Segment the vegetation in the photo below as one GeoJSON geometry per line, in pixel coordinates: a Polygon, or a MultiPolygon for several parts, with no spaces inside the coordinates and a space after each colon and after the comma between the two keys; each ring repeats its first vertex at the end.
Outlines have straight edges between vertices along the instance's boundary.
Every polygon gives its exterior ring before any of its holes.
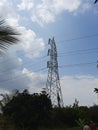
{"type": "Polygon", "coordinates": [[[96,4],[98,1],[98,0],[95,0],[94,3],[96,4]]]}
{"type": "Polygon", "coordinates": [[[94,91],[97,95],[98,93],[98,88],[95,88],[94,91]]]}
{"type": "Polygon", "coordinates": [[[12,27],[6,24],[6,21],[4,19],[0,19],[0,55],[4,53],[6,49],[8,49],[9,46],[15,44],[19,42],[19,38],[16,36],[20,34],[12,27]]]}
{"type": "Polygon", "coordinates": [[[38,93],[30,94],[27,89],[22,92],[16,91],[14,94],[10,95],[4,94],[6,95],[2,95],[3,98],[0,103],[2,114],[1,112],[0,119],[0,123],[2,127],[7,127],[3,129],[5,129],[10,128],[7,130],[12,130],[10,129],[17,130],[34,130],[38,129],[47,130],[51,129],[55,130],[64,130],[62,129],[71,130],[77,130],[81,129],[82,126],[89,121],[92,120],[98,125],[98,106],[96,105],[90,107],[84,106],[79,106],[77,100],[74,101],[76,102],[72,104],[74,105],[67,106],[63,108],[57,108],[59,107],[54,108],[52,107],[51,102],[51,101],[46,93],[38,93]]]}
{"type": "MultiPolygon", "coordinates": [[[[17,128],[22,130],[23,129],[25,128],[29,130],[36,129],[40,127],[47,126],[49,118],[50,118],[50,111],[52,108],[51,102],[47,95],[45,94],[39,93],[41,94],[36,93],[32,94],[28,94],[30,93],[26,90],[25,90],[21,93],[19,92],[14,94],[12,98],[8,98],[11,100],[7,100],[9,101],[4,105],[1,105],[1,107],[3,114],[4,117],[8,117],[8,119],[13,121],[13,122],[17,128]]],[[[3,101],[2,99],[1,103],[1,104],[5,104],[2,101],[3,101]]]]}

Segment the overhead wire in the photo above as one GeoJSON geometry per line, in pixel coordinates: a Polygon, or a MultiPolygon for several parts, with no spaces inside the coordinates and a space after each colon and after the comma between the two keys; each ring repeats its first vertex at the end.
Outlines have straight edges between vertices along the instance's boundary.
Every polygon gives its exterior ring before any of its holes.
{"type": "MultiPolygon", "coordinates": [[[[87,62],[83,63],[71,64],[58,66],[61,70],[61,68],[70,67],[79,67],[87,65],[96,64],[96,62],[87,62]]],[[[19,77],[19,79],[22,78],[27,77],[27,75],[20,76],[18,75],[12,78],[1,80],[0,83],[4,82],[2,83],[9,81],[17,80],[19,77]]],[[[33,72],[37,72],[42,71],[48,69],[46,67],[44,68],[42,68],[34,71],[33,69],[33,72]]]]}
{"type": "Polygon", "coordinates": [[[82,52],[89,51],[93,51],[98,50],[97,46],[96,48],[90,48],[86,49],[74,50],[75,51],[71,50],[73,51],[63,52],[59,52],[59,54],[62,54],[69,53],[67,54],[72,53],[82,52]]]}
{"type": "MultiPolygon", "coordinates": [[[[70,67],[82,66],[87,65],[95,64],[97,62],[89,62],[87,63],[81,63],[75,64],[63,65],[59,66],[59,68],[70,67]]],[[[94,34],[92,35],[84,36],[70,39],[64,40],[61,42],[70,41],[77,40],[89,38],[98,36],[98,34],[94,34]]],[[[81,51],[81,53],[84,52],[89,51],[93,51],[98,50],[98,48],[91,48],[89,49],[80,50],[72,51],[67,52],[67,55],[69,53],[70,54],[74,54],[72,53],[77,54],[78,52],[78,55],[81,51]]],[[[20,77],[18,76],[16,77],[14,77],[10,79],[8,79],[1,81],[0,82],[3,82],[15,79],[17,79],[17,77],[20,77]]],[[[65,54],[66,55],[66,52],[62,53],[60,54],[65,54]]],[[[38,69],[40,70],[38,71],[43,70],[43,68],[41,69],[38,69]]],[[[47,68],[44,68],[44,70],[45,69],[47,68]]],[[[27,64],[29,64],[28,62],[27,64]]],[[[32,65],[32,64],[31,63],[31,65],[32,65]]],[[[27,67],[28,67],[28,66],[27,65],[27,67]]],[[[34,71],[34,70],[33,69],[33,71],[34,71]]],[[[5,70],[5,72],[6,72],[6,71],[5,70]]]]}
{"type": "MultiPolygon", "coordinates": [[[[10,67],[6,69],[8,70],[4,70],[2,71],[1,69],[0,74],[1,75],[3,74],[6,73],[4,74],[9,73],[10,70],[17,69],[21,69],[25,68],[32,69],[30,68],[31,66],[34,70],[37,66],[35,67],[33,66],[39,63],[42,63],[44,60],[42,61],[37,61],[36,63],[32,63],[30,62],[22,65],[16,68],[10,67]]],[[[40,65],[41,64],[39,64],[39,65],[40,65]]]]}
{"type": "Polygon", "coordinates": [[[60,44],[61,43],[73,41],[85,39],[94,37],[98,37],[98,33],[95,34],[87,35],[74,38],[67,39],[63,40],[57,41],[57,44],[60,44]]]}
{"type": "Polygon", "coordinates": [[[85,63],[81,63],[73,64],[61,65],[60,64],[59,68],[72,67],[76,67],[88,65],[95,64],[98,62],[87,62],[85,63]]]}
{"type": "MultiPolygon", "coordinates": [[[[74,38],[67,39],[58,41],[57,40],[57,44],[60,44],[66,42],[74,41],[84,39],[96,37],[98,37],[98,33],[95,34],[87,35],[74,38]]],[[[39,47],[35,49],[32,51],[36,51],[42,48],[43,47],[39,47]]],[[[19,54],[20,56],[24,55],[24,52],[22,52],[19,54]]],[[[47,45],[49,44],[45,44],[45,47],[49,46],[47,45]]],[[[28,52],[25,53],[30,53],[32,50],[28,52]]],[[[0,63],[2,63],[1,61],[0,63]]],[[[32,53],[31,52],[31,54],[32,54],[32,53]]],[[[9,59],[8,60],[9,62],[9,59]]],[[[6,60],[5,59],[5,61],[6,61],[6,60]]]]}
{"type": "MultiPolygon", "coordinates": [[[[98,50],[98,48],[92,48],[92,49],[76,50],[76,51],[70,51],[66,53],[66,52],[65,53],[62,53],[62,55],[58,55],[58,57],[63,57],[63,56],[69,55],[69,54],[76,55],[76,54],[88,54],[88,52],[86,53],[86,51],[94,51],[94,50],[98,50]],[[85,52],[85,53],[84,52],[85,52]]],[[[33,69],[35,68],[34,65],[37,65],[38,63],[41,63],[45,61],[41,59],[40,61],[36,61],[35,63],[27,62],[27,63],[25,63],[18,67],[18,69],[21,69],[23,66],[24,68],[26,67],[26,68],[31,69],[30,67],[33,67],[33,69]]],[[[9,70],[11,70],[12,69],[12,67],[7,68],[7,70],[3,70],[3,71],[1,70],[1,72],[0,72],[2,74],[3,73],[9,72],[9,70]]],[[[46,58],[47,56],[42,57],[43,59],[46,58]]],[[[90,54],[91,52],[89,52],[90,54]]]]}
{"type": "MultiPolygon", "coordinates": [[[[95,53],[98,49],[98,48],[91,48],[87,49],[84,49],[72,51],[64,52],[59,53],[61,52],[58,53],[58,57],[61,57],[69,55],[74,55],[81,54],[79,55],[83,54],[84,56],[84,54],[95,53]]],[[[37,60],[41,60],[47,57],[48,56],[43,55],[45,56],[39,57],[38,56],[37,60]]],[[[23,63],[22,66],[28,65],[30,62],[25,62],[27,63],[23,63]]],[[[31,65],[36,65],[34,64],[41,62],[39,61],[38,61],[35,63],[31,65]]],[[[2,71],[5,72],[6,72],[6,70],[2,71]]],[[[7,69],[11,69],[13,68],[9,68],[7,69]]],[[[9,59],[8,61],[10,62],[9,59]]],[[[19,68],[20,68],[20,67],[19,66],[19,68]]]]}
{"type": "MultiPolygon", "coordinates": [[[[1,57],[2,62],[1,60],[0,64],[7,62],[6,63],[10,62],[10,60],[12,60],[16,58],[18,58],[18,55],[17,57],[15,56],[13,57],[9,57],[11,58],[4,59],[4,56],[3,59],[1,57]]],[[[41,59],[47,57],[45,54],[44,56],[39,57],[41,56],[38,57],[33,57],[32,55],[32,58],[41,59]]],[[[19,58],[22,59],[20,54],[19,58]]],[[[28,57],[27,56],[27,58],[28,58],[28,57]]]]}
{"type": "Polygon", "coordinates": [[[71,55],[75,55],[79,54],[79,55],[83,54],[84,56],[84,54],[95,53],[97,50],[98,52],[98,48],[92,48],[88,49],[85,49],[72,51],[64,52],[59,53],[61,52],[58,53],[58,57],[66,56],[71,55]]]}
{"type": "MultiPolygon", "coordinates": [[[[88,48],[90,49],[85,49],[72,51],[64,52],[60,53],[59,51],[58,56],[59,57],[60,57],[68,55],[73,55],[80,54],[85,54],[92,53],[92,51],[97,51],[98,49],[98,48],[88,48]],[[85,52],[86,53],[84,53],[84,52],[85,52]]],[[[39,60],[46,58],[48,56],[45,56],[37,58],[38,60],[41,59],[39,60]]],[[[23,63],[23,65],[26,65],[30,63],[25,62],[27,63],[23,63]]],[[[31,65],[37,64],[35,63],[31,65]]],[[[39,62],[41,61],[36,61],[39,62]]],[[[9,67],[8,69],[10,69],[9,67]]],[[[10,62],[10,61],[9,60],[9,62],[10,62]]],[[[5,72],[5,71],[4,70],[4,72],[5,72]]]]}
{"type": "MultiPolygon", "coordinates": [[[[19,76],[20,75],[16,75],[16,76],[8,79],[0,80],[0,84],[6,82],[16,80],[27,77],[27,75],[23,75],[19,76]]],[[[46,70],[46,68],[42,68],[34,71],[32,72],[37,72],[46,70]]]]}
{"type": "MultiPolygon", "coordinates": [[[[62,57],[68,55],[72,55],[81,54],[85,54],[92,53],[92,51],[97,51],[98,49],[98,48],[91,48],[87,49],[84,49],[72,51],[64,52],[58,54],[58,57],[62,57]]],[[[24,66],[28,67],[33,66],[41,62],[43,62],[42,59],[44,59],[48,56],[44,56],[36,59],[40,60],[42,61],[37,61],[34,63],[28,62],[24,63],[20,66],[17,68],[26,67],[24,66]],[[30,64],[29,65],[29,66],[26,65],[30,64]]],[[[1,73],[4,73],[9,71],[9,69],[12,69],[12,65],[11,67],[7,68],[7,70],[3,70],[3,72],[1,69],[1,73]]]]}
{"type": "MultiPolygon", "coordinates": [[[[32,64],[32,63],[31,64],[30,63],[26,63],[28,66],[25,67],[28,68],[30,71],[31,69],[36,69],[34,68],[34,65],[36,65],[36,63],[40,63],[40,61],[37,62],[32,64]],[[31,66],[32,68],[30,68],[31,66]],[[28,64],[29,64],[29,65],[28,64]]],[[[11,68],[7,68],[7,70],[4,70],[0,72],[1,74],[0,75],[4,74],[5,73],[6,74],[8,72],[9,73],[9,70],[14,69],[14,68],[11,67],[11,68]]],[[[68,66],[71,67],[71,66],[78,66],[81,65],[81,63],[80,64],[69,64],[69,65],[62,65],[63,68],[64,66],[66,67],[68,66]]],[[[98,48],[88,49],[87,50],[95,50],[95,49],[98,49],[98,48]]],[[[77,52],[80,51],[80,50],[77,50],[77,51],[71,51],[71,52],[77,52]]],[[[86,64],[92,64],[92,63],[86,63],[86,64]]],[[[17,67],[17,69],[22,67],[21,66],[20,67],[17,67]]],[[[81,50],[81,51],[86,51],[86,50],[81,50]]],[[[24,64],[22,65],[25,68],[24,64]]],[[[61,66],[59,66],[61,68],[61,66]]],[[[82,65],[83,65],[83,62],[82,65]]],[[[42,61],[41,62],[42,63],[42,61]]],[[[45,57],[44,57],[45,58],[45,57]]],[[[95,62],[94,63],[95,63],[95,62]]],[[[85,64],[85,63],[84,64],[85,64]]]]}

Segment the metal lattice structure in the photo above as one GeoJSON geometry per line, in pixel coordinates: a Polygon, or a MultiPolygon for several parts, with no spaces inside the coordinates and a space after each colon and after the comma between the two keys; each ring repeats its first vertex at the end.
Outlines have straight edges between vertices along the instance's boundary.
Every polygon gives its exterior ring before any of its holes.
{"type": "Polygon", "coordinates": [[[50,98],[52,102],[52,104],[55,108],[55,106],[59,107],[63,107],[64,105],[63,106],[63,101],[61,89],[59,76],[58,69],[57,53],[57,51],[56,44],[54,39],[53,37],[53,39],[49,39],[49,42],[48,43],[51,47],[51,49],[48,49],[48,56],[50,56],[50,60],[47,62],[48,74],[46,85],[46,91],[50,98]]]}

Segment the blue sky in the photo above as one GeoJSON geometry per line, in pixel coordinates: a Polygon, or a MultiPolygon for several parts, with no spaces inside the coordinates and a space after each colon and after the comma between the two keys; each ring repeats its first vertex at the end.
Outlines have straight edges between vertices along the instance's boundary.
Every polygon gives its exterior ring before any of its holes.
{"type": "Polygon", "coordinates": [[[4,92],[10,92],[15,89],[23,90],[27,88],[31,92],[37,92],[41,91],[43,87],[45,87],[47,76],[47,62],[49,59],[47,52],[50,47],[48,44],[48,39],[54,37],[56,42],[58,53],[58,59],[60,80],[63,96],[64,104],[67,105],[73,104],[76,97],[80,105],[87,105],[89,106],[94,104],[98,104],[97,95],[93,92],[94,88],[98,86],[98,70],[96,66],[97,65],[98,55],[98,3],[94,4],[94,0],[37,0],[39,1],[33,0],[0,0],[0,16],[5,18],[9,25],[13,26],[22,34],[20,37],[20,43],[9,48],[6,54],[2,57],[0,57],[0,89],[1,93],[4,92]]]}

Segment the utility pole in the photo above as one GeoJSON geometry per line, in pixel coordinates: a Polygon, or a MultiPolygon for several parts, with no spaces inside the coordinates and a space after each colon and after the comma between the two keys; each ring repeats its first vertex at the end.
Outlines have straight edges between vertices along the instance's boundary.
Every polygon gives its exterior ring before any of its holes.
{"type": "Polygon", "coordinates": [[[55,108],[55,106],[59,107],[63,107],[64,106],[63,103],[62,93],[60,83],[58,68],[57,54],[57,50],[56,45],[54,38],[53,39],[49,39],[48,44],[49,44],[51,48],[49,49],[48,50],[48,56],[50,56],[50,59],[47,63],[48,73],[46,85],[46,91],[52,102],[52,104],[55,108]]]}

